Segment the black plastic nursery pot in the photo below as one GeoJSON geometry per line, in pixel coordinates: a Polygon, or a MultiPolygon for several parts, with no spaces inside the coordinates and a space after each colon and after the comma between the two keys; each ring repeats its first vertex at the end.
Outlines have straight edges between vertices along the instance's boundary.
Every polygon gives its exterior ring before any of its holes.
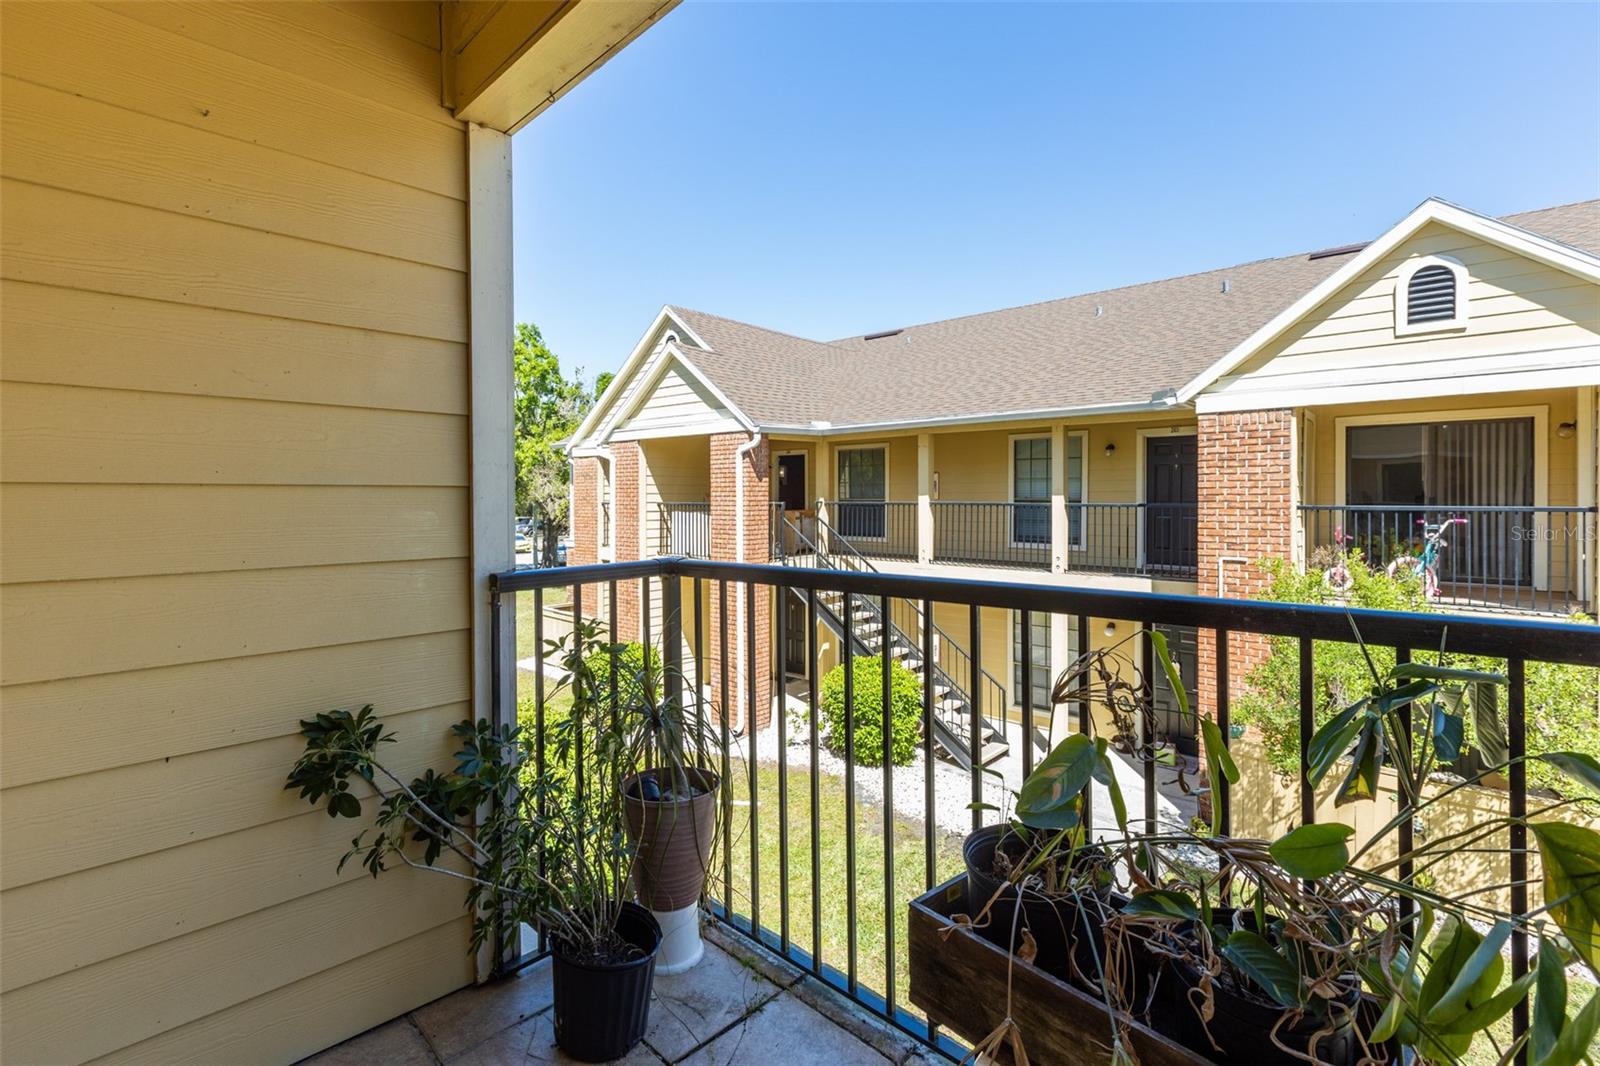
{"type": "Polygon", "coordinates": [[[588,1062],[606,1062],[624,1056],[641,1041],[648,1026],[648,1013],[657,952],[663,932],[650,912],[632,901],[623,903],[617,924],[618,934],[642,953],[639,957],[616,963],[579,962],[566,958],[558,942],[551,950],[556,1044],[571,1057],[588,1062]]]}
{"type": "MultiPolygon", "coordinates": [[[[1031,932],[1038,952],[1032,964],[1052,975],[1097,991],[1104,958],[1103,917],[1094,907],[1080,906],[1074,899],[1024,892],[1021,899],[1022,915],[1017,919],[1018,896],[1011,886],[995,898],[1004,881],[993,873],[994,855],[1009,827],[998,825],[977,829],[965,839],[963,851],[967,874],[967,904],[972,918],[994,897],[986,925],[974,930],[988,941],[1016,953],[1024,926],[1031,932]]],[[[1115,909],[1126,901],[1109,892],[1104,897],[1106,908],[1115,909]]]]}
{"type": "MultiPolygon", "coordinates": [[[[1212,982],[1214,1015],[1208,1025],[1201,1022],[1189,990],[1200,986],[1201,973],[1183,960],[1166,959],[1150,1021],[1159,1032],[1225,1066],[1265,1066],[1278,1063],[1303,1065],[1313,1061],[1328,1066],[1349,1066],[1357,1060],[1360,1046],[1355,1027],[1359,988],[1353,981],[1338,1023],[1307,1013],[1297,1018],[1285,1018],[1285,1009],[1253,990],[1229,987],[1224,981],[1212,982]]],[[[1228,924],[1231,912],[1221,908],[1215,913],[1218,923],[1228,924]]],[[[1255,925],[1246,914],[1246,926],[1255,925]]]]}

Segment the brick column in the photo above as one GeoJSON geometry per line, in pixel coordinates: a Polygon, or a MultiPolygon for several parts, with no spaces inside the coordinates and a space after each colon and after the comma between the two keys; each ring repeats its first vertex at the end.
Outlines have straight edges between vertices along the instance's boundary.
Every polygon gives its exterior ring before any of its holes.
{"type": "MultiPolygon", "coordinates": [[[[770,446],[767,439],[741,457],[737,451],[751,440],[745,433],[713,434],[709,443],[711,522],[711,558],[723,561],[738,560],[738,529],[744,527],[743,562],[768,563],[770,543],[770,446]],[[743,485],[743,512],[739,510],[739,486],[743,485]]],[[[765,727],[771,720],[773,685],[772,598],[770,589],[758,586],[755,601],[756,728],[765,727]]],[[[745,623],[744,607],[746,591],[743,585],[728,586],[728,681],[730,701],[739,721],[750,721],[745,712],[749,679],[740,656],[750,654],[742,628],[745,623]]],[[[713,702],[720,706],[722,687],[721,607],[719,589],[710,587],[711,608],[708,623],[709,677],[713,702]]]]}
{"type": "MultiPolygon", "coordinates": [[[[568,562],[572,565],[589,565],[599,561],[599,511],[600,459],[593,457],[579,457],[572,461],[572,488],[570,521],[571,539],[568,562]]],[[[583,590],[582,602],[578,605],[581,615],[593,615],[598,601],[595,589],[590,587],[583,590]]]]}
{"type": "MultiPolygon", "coordinates": [[[[1200,595],[1247,599],[1259,593],[1268,582],[1255,564],[1265,557],[1292,558],[1296,513],[1294,416],[1290,409],[1202,415],[1198,416],[1198,559],[1197,590],[1200,595]],[[1231,557],[1243,557],[1247,562],[1223,561],[1231,557]]],[[[1230,693],[1242,692],[1245,676],[1267,656],[1266,638],[1230,632],[1229,645],[1230,693]]],[[[1198,699],[1203,713],[1215,716],[1216,650],[1214,631],[1202,628],[1198,635],[1198,699]]]]}
{"type": "MultiPolygon", "coordinates": [[[[635,561],[642,558],[640,513],[641,497],[641,452],[637,442],[628,441],[612,444],[613,479],[615,490],[615,511],[613,515],[612,536],[616,561],[635,561]]],[[[640,594],[637,580],[618,582],[617,597],[617,633],[619,642],[639,641],[642,635],[640,594]]]]}

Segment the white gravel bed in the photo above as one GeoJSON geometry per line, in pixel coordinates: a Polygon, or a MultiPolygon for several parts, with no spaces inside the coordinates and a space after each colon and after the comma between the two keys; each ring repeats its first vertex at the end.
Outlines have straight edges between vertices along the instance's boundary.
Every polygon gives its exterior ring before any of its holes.
{"type": "MultiPolygon", "coordinates": [[[[936,828],[955,835],[964,835],[971,830],[971,777],[966,770],[935,755],[934,762],[936,828]]],[[[898,816],[921,822],[925,816],[925,754],[920,743],[910,764],[892,768],[892,803],[898,816]]],[[[1014,791],[1022,785],[1019,727],[1012,725],[1011,752],[982,775],[983,801],[1008,812],[1012,808],[1014,791]]],[[[1130,822],[1142,818],[1144,786],[1139,770],[1113,754],[1130,822]]],[[[857,799],[875,804],[884,803],[883,767],[856,765],[854,774],[857,799]]],[[[1097,836],[1118,836],[1107,789],[1098,783],[1093,785],[1093,819],[1097,836]]],[[[808,730],[791,728],[786,760],[792,769],[809,769],[811,757],[808,730]]],[[[1189,817],[1164,795],[1157,795],[1157,818],[1160,829],[1187,829],[1189,817]]],[[[842,778],[845,772],[845,760],[829,748],[824,735],[816,761],[820,772],[842,778]]],[[[757,735],[756,753],[762,764],[775,763],[778,756],[778,729],[771,727],[757,735]]],[[[985,812],[985,821],[994,821],[994,812],[985,812]]]]}

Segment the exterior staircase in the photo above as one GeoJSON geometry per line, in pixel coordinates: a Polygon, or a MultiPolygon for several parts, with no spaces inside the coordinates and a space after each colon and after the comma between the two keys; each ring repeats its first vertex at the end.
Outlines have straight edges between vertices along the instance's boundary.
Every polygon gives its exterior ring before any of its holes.
{"type": "MultiPolygon", "coordinates": [[[[1003,725],[1005,690],[986,670],[976,669],[965,650],[924,616],[920,605],[904,599],[890,600],[887,628],[879,597],[850,596],[846,621],[846,594],[831,590],[817,593],[817,619],[843,640],[850,639],[854,656],[879,655],[887,634],[890,657],[920,677],[923,667],[922,635],[927,628],[936,654],[932,665],[933,713],[929,726],[937,749],[944,758],[970,771],[973,766],[974,691],[977,695],[978,765],[987,766],[1009,754],[1009,746],[1003,725]]],[[[785,517],[775,514],[774,520],[783,524],[774,537],[774,557],[785,564],[861,572],[877,572],[876,567],[825,522],[817,520],[817,539],[829,544],[827,552],[785,517]]],[[[804,602],[805,591],[791,588],[791,594],[804,602]]]]}

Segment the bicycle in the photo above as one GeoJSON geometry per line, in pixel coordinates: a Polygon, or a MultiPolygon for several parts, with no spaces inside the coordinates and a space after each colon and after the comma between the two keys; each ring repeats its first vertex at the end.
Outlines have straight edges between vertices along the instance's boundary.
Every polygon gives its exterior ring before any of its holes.
{"type": "Polygon", "coordinates": [[[1339,594],[1347,592],[1354,584],[1354,579],[1348,564],[1348,545],[1354,541],[1354,536],[1345,536],[1342,525],[1335,527],[1333,533],[1334,550],[1336,554],[1334,562],[1323,571],[1324,584],[1332,591],[1339,594]]]}
{"type": "Polygon", "coordinates": [[[1447,546],[1445,535],[1451,525],[1467,525],[1467,518],[1451,517],[1438,524],[1430,524],[1423,518],[1416,523],[1423,528],[1423,543],[1419,554],[1398,556],[1388,565],[1386,573],[1392,580],[1411,575],[1421,579],[1425,600],[1438,600],[1440,593],[1440,584],[1437,567],[1440,552],[1447,546]]]}

